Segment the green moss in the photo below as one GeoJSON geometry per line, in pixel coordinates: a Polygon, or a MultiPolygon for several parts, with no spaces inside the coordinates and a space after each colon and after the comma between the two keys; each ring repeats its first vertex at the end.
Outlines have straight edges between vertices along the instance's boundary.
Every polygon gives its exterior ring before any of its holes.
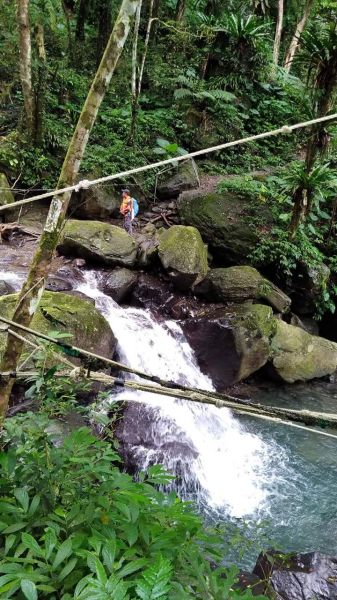
{"type": "MultiPolygon", "coordinates": [[[[102,351],[106,351],[110,346],[111,352],[115,343],[114,338],[109,325],[102,315],[98,312],[93,304],[89,301],[76,296],[59,292],[44,292],[43,296],[38,309],[31,323],[32,328],[46,334],[52,330],[56,330],[62,333],[69,333],[73,336],[69,340],[71,344],[78,346],[90,351],[95,351],[102,340],[102,351]]],[[[18,294],[12,294],[6,296],[0,297],[0,313],[7,318],[12,318],[17,300],[18,294]]],[[[0,334],[0,357],[4,349],[5,343],[5,334],[0,334]]]]}
{"type": "Polygon", "coordinates": [[[207,253],[207,249],[197,229],[193,227],[178,225],[174,225],[160,234],[159,239],[159,257],[165,269],[170,269],[175,271],[182,275],[191,276],[191,284],[201,280],[205,277],[208,269],[207,253]]]}
{"type": "Polygon", "coordinates": [[[59,248],[62,253],[68,255],[74,255],[111,265],[133,266],[136,260],[137,249],[135,240],[125,231],[119,227],[98,221],[67,220],[59,244],[59,248]]]}

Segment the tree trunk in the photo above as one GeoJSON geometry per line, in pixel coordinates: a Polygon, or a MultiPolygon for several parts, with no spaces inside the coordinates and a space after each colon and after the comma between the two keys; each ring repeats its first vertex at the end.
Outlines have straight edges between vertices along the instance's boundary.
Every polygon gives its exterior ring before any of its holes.
{"type": "Polygon", "coordinates": [[[283,25],[284,4],[284,0],[278,0],[278,11],[276,27],[275,34],[273,52],[273,59],[274,71],[276,71],[278,65],[280,48],[283,25]]]}
{"type": "Polygon", "coordinates": [[[90,0],[80,0],[77,17],[76,30],[76,41],[85,41],[85,25],[87,18],[90,6],[90,0]]]}
{"type": "Polygon", "coordinates": [[[296,235],[299,226],[303,219],[304,219],[307,205],[307,191],[304,187],[300,186],[295,192],[293,198],[294,204],[293,208],[291,221],[289,229],[290,239],[294,239],[296,235]]]}
{"type": "MultiPolygon", "coordinates": [[[[57,189],[73,185],[76,179],[91,130],[95,121],[101,104],[129,33],[131,20],[139,6],[140,0],[122,0],[122,4],[112,32],[100,64],[84,105],[71,141],[64,161],[58,183],[57,189]]],[[[54,196],[51,203],[46,223],[39,244],[32,261],[26,281],[21,290],[13,318],[15,322],[28,326],[33,318],[44,290],[44,282],[49,272],[53,255],[57,245],[61,229],[72,192],[67,192],[59,196],[54,196]]],[[[9,334],[0,368],[0,372],[10,372],[15,370],[22,351],[23,343],[9,334]]],[[[0,381],[0,417],[4,418],[8,406],[9,398],[14,381],[9,377],[3,377],[0,381]]]]}
{"type": "Polygon", "coordinates": [[[34,98],[32,84],[31,48],[31,37],[29,19],[29,0],[18,0],[17,5],[17,18],[19,33],[19,40],[20,58],[19,62],[20,76],[24,102],[24,106],[27,130],[30,135],[33,131],[34,125],[34,98]]]}
{"type": "Polygon", "coordinates": [[[62,0],[62,6],[66,21],[67,28],[68,46],[68,54],[71,60],[73,57],[73,44],[70,19],[71,15],[71,10],[68,6],[65,0],[62,0]]]}
{"type": "Polygon", "coordinates": [[[178,23],[182,21],[184,19],[186,7],[186,0],[178,0],[177,2],[175,16],[175,21],[178,23]]]}
{"type": "Polygon", "coordinates": [[[104,0],[100,7],[99,21],[98,26],[97,49],[97,66],[100,61],[108,40],[110,35],[112,26],[111,5],[111,0],[104,0]]]}
{"type": "Polygon", "coordinates": [[[46,55],[44,41],[44,29],[42,24],[37,24],[35,32],[35,37],[37,46],[38,54],[37,81],[35,89],[35,116],[34,137],[35,145],[40,146],[42,145],[44,132],[43,129],[43,121],[45,105],[46,75],[46,55]]]}
{"type": "Polygon", "coordinates": [[[293,62],[296,51],[297,51],[300,39],[306,25],[310,12],[311,8],[313,4],[313,0],[306,0],[306,4],[305,4],[303,16],[301,18],[298,22],[296,28],[295,33],[291,41],[286,55],[284,67],[287,72],[290,72],[291,67],[293,62]]]}
{"type": "Polygon", "coordinates": [[[131,120],[129,140],[129,145],[134,145],[135,141],[136,133],[136,129],[138,109],[138,105],[139,95],[138,90],[139,88],[137,80],[137,68],[138,64],[137,55],[138,45],[139,31],[141,10],[142,4],[142,0],[140,2],[136,12],[134,31],[134,35],[132,51],[132,58],[131,65],[132,69],[131,80],[131,93],[132,97],[131,104],[131,120]]]}

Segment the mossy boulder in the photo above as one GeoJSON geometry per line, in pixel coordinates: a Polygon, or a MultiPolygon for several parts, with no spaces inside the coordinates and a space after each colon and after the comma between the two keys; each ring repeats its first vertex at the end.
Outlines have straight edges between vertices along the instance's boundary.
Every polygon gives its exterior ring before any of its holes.
{"type": "Polygon", "coordinates": [[[271,363],[278,376],[283,380],[290,383],[297,381],[304,381],[325,376],[334,373],[337,368],[337,344],[318,336],[314,336],[308,333],[299,327],[295,327],[284,322],[276,319],[276,332],[271,344],[271,363]]]}
{"type": "Polygon", "coordinates": [[[104,283],[104,292],[107,294],[117,302],[119,303],[126,299],[128,295],[132,292],[137,282],[138,277],[136,273],[125,268],[117,268],[110,274],[109,274],[104,283]]]}
{"type": "Polygon", "coordinates": [[[176,287],[183,290],[187,290],[200,281],[205,277],[208,269],[207,252],[207,246],[204,244],[199,232],[196,228],[179,225],[174,225],[160,234],[158,251],[160,260],[163,266],[167,271],[176,287]]]}
{"type": "MultiPolygon", "coordinates": [[[[87,189],[81,189],[77,192],[73,192],[69,207],[69,214],[70,214],[81,219],[103,220],[113,216],[118,215],[119,208],[121,201],[120,194],[116,191],[112,185],[106,184],[93,186],[87,189]]],[[[95,179],[98,174],[88,175],[88,179],[95,179]]]]}
{"type": "Polygon", "coordinates": [[[163,200],[177,198],[181,192],[199,187],[199,176],[197,167],[193,161],[189,160],[177,165],[159,175],[156,192],[158,199],[163,200]]]}
{"type": "Polygon", "coordinates": [[[199,365],[202,371],[210,377],[218,390],[222,390],[246,378],[266,364],[270,355],[270,342],[276,331],[276,323],[271,307],[264,305],[254,304],[256,305],[240,305],[228,307],[212,308],[208,311],[203,310],[202,315],[182,322],[181,325],[188,340],[195,353],[199,365]]]}
{"type": "Polygon", "coordinates": [[[98,263],[114,266],[122,266],[131,267],[136,263],[137,249],[135,240],[123,229],[113,225],[96,221],[67,220],[58,247],[59,253],[69,256],[77,256],[98,263]]]}
{"type": "MultiPolygon", "coordinates": [[[[68,333],[73,336],[66,340],[71,344],[109,358],[113,357],[117,342],[108,323],[89,300],[59,292],[44,292],[38,309],[32,321],[31,328],[46,334],[51,331],[57,331],[63,333],[68,333]]],[[[12,318],[17,300],[17,293],[0,297],[0,314],[7,318],[12,318]]],[[[0,333],[0,358],[3,352],[5,344],[5,333],[0,333]]]]}
{"type": "Polygon", "coordinates": [[[278,311],[283,312],[288,311],[291,303],[290,298],[271,282],[263,277],[255,268],[248,266],[234,266],[232,267],[211,269],[204,280],[196,287],[196,292],[211,301],[222,302],[244,302],[248,300],[264,300],[278,311]]]}
{"type": "Polygon", "coordinates": [[[260,239],[261,233],[272,223],[272,217],[267,204],[257,199],[254,202],[251,198],[237,192],[229,191],[224,192],[196,190],[189,192],[183,192],[178,198],[178,211],[183,223],[197,228],[208,245],[213,256],[222,260],[229,264],[246,264],[251,253],[260,239]]]}

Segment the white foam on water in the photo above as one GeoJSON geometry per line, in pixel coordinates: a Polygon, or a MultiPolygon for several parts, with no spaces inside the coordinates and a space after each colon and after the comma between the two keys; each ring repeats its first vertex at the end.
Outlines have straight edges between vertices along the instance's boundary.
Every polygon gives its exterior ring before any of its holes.
{"type": "Polygon", "coordinates": [[[5,281],[11,285],[16,291],[20,289],[25,279],[25,274],[19,275],[10,271],[4,271],[0,270],[0,281],[5,281]]]}
{"type": "MultiPolygon", "coordinates": [[[[276,469],[271,469],[271,457],[278,453],[279,462],[283,460],[281,447],[272,447],[257,436],[245,430],[244,426],[237,421],[229,410],[148,393],[125,390],[117,398],[132,400],[143,403],[152,408],[148,436],[155,442],[151,447],[139,446],[132,448],[140,470],[158,461],[174,474],[179,469],[182,495],[190,489],[197,490],[199,499],[212,509],[223,509],[232,517],[243,517],[266,511],[276,469]],[[164,449],[175,444],[181,448],[189,448],[193,451],[180,454],[178,458],[164,449]]],[[[94,298],[97,307],[109,322],[118,342],[118,350],[121,361],[134,368],[182,384],[206,390],[214,389],[209,378],[202,374],[197,364],[193,353],[179,325],[175,322],[157,323],[149,311],[135,308],[121,308],[114,301],[99,290],[97,278],[93,271],[87,271],[85,283],[76,288],[89,297],[94,298]]]]}

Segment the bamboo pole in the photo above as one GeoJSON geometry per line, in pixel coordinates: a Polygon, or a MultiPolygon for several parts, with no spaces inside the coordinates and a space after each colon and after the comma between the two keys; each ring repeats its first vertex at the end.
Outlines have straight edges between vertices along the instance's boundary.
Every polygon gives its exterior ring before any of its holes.
{"type": "MultiPolygon", "coordinates": [[[[182,387],[173,389],[157,385],[151,385],[138,381],[128,380],[124,380],[99,372],[95,372],[87,373],[86,370],[80,367],[76,367],[72,371],[55,373],[55,376],[69,376],[75,379],[90,379],[108,386],[112,386],[122,388],[170,397],[198,403],[212,405],[218,408],[228,408],[242,415],[264,418],[273,421],[291,422],[295,426],[296,423],[301,423],[305,425],[312,425],[323,427],[337,428],[337,415],[329,413],[325,413],[305,410],[287,409],[271,406],[266,406],[243,399],[235,399],[229,400],[224,397],[215,398],[212,393],[206,390],[202,391],[195,389],[186,390],[182,387]]],[[[18,378],[25,378],[39,375],[39,371],[31,372],[25,372],[18,371],[14,372],[6,372],[0,373],[0,376],[18,378]]],[[[306,431],[312,430],[302,426],[306,431]]]]}

